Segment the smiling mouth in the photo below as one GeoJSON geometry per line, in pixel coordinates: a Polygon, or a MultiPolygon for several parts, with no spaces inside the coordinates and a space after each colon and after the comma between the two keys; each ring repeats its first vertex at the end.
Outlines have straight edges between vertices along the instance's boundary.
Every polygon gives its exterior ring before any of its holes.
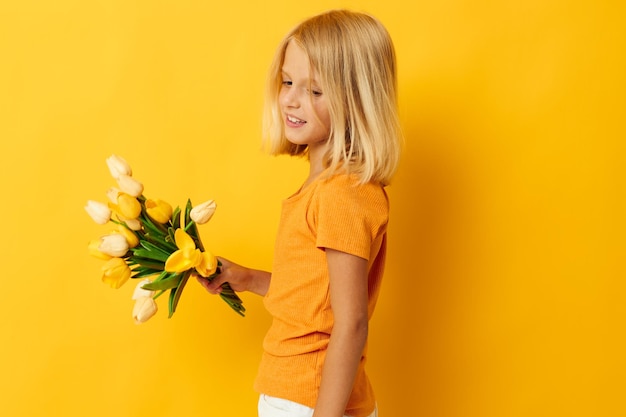
{"type": "Polygon", "coordinates": [[[287,115],[287,119],[290,123],[297,124],[305,124],[306,122],[307,121],[301,120],[292,116],[287,115]]]}

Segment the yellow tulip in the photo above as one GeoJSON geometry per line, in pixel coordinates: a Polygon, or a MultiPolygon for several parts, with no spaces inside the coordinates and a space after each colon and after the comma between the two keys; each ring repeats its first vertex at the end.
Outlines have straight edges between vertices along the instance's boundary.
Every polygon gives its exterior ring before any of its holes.
{"type": "Polygon", "coordinates": [[[100,238],[100,245],[98,246],[98,250],[109,256],[114,257],[120,257],[124,256],[128,252],[129,246],[128,242],[124,236],[118,233],[111,233],[111,234],[104,236],[100,238]]]}
{"type": "Polygon", "coordinates": [[[145,203],[147,214],[154,220],[159,223],[164,224],[171,220],[172,212],[173,212],[172,207],[169,203],[159,199],[153,200],[148,199],[145,203]]]}
{"type": "Polygon", "coordinates": [[[194,241],[183,229],[178,228],[175,232],[175,240],[176,244],[179,249],[170,255],[166,261],[164,269],[168,272],[174,272],[179,273],[198,266],[203,261],[203,256],[200,250],[196,248],[194,241]]]}
{"type": "Polygon", "coordinates": [[[117,180],[119,186],[121,191],[134,197],[139,197],[142,193],[144,188],[142,183],[131,177],[132,176],[122,174],[117,180]]]}
{"type": "Polygon", "coordinates": [[[136,247],[139,243],[139,239],[135,233],[131,231],[128,227],[124,226],[125,225],[118,224],[117,227],[117,232],[124,236],[130,248],[132,248],[136,247]]]}
{"type": "Polygon", "coordinates": [[[93,239],[95,240],[91,240],[88,246],[88,250],[90,254],[91,255],[97,258],[104,260],[108,260],[112,258],[110,255],[104,253],[99,250],[99,247],[102,242],[101,239],[93,239]]]}
{"type": "Polygon", "coordinates": [[[158,310],[157,304],[153,298],[148,296],[140,296],[135,302],[132,315],[134,320],[137,325],[143,323],[155,315],[158,310]]]}
{"type": "Polygon", "coordinates": [[[102,225],[107,223],[110,219],[111,215],[111,211],[109,207],[105,204],[97,201],[89,200],[86,204],[85,209],[92,219],[98,224],[102,225]]]}
{"type": "Polygon", "coordinates": [[[207,251],[202,252],[202,256],[201,261],[195,268],[200,275],[204,277],[208,277],[216,272],[217,268],[217,258],[211,253],[207,251]]]}
{"type": "Polygon", "coordinates": [[[102,270],[103,270],[102,281],[110,286],[115,289],[120,288],[130,277],[131,271],[124,259],[115,257],[109,260],[103,265],[102,270]]]}
{"type": "Polygon", "coordinates": [[[209,200],[195,207],[194,206],[190,212],[190,217],[195,223],[200,224],[204,224],[210,220],[216,210],[216,204],[214,200],[209,200]]]}
{"type": "Polygon", "coordinates": [[[127,219],[136,219],[140,216],[141,212],[141,205],[138,200],[134,197],[128,194],[122,192],[119,195],[117,200],[120,213],[127,219]]]}
{"type": "Polygon", "coordinates": [[[112,155],[105,160],[109,168],[111,174],[113,178],[118,179],[122,175],[128,175],[128,176],[132,175],[132,170],[129,164],[121,157],[116,155],[112,155]]]}
{"type": "MultiPolygon", "coordinates": [[[[117,200],[122,193],[119,189],[112,187],[106,193],[109,200],[108,207],[116,213],[118,220],[125,223],[132,230],[137,231],[142,229],[141,221],[137,218],[128,218],[121,214],[121,210],[117,200]]],[[[133,215],[137,214],[137,210],[139,207],[139,213],[141,210],[141,205],[138,206],[131,198],[124,197],[123,202],[129,204],[123,209],[133,215]]]]}

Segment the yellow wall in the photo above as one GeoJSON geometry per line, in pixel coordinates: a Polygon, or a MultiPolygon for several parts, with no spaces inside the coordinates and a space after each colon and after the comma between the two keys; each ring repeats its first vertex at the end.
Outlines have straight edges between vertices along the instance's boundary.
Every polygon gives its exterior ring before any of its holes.
{"type": "Polygon", "coordinates": [[[467,2],[458,0],[428,2],[384,1],[247,2],[141,1],[27,0],[0,4],[0,98],[2,261],[0,315],[0,416],[254,416],[256,396],[252,389],[262,338],[270,320],[259,299],[244,293],[248,316],[243,320],[191,281],[173,319],[166,319],[164,299],[158,316],[138,327],[130,319],[132,285],[113,291],[98,280],[101,262],[86,255],[86,243],[106,230],[92,223],[82,208],[88,199],[104,199],[104,192],[113,184],[104,161],[113,152],[128,158],[147,195],[178,203],[215,198],[219,206],[216,216],[200,230],[206,244],[215,252],[251,266],[269,269],[280,201],[298,186],[307,167],[303,161],[268,157],[259,150],[260,113],[265,73],[277,41],[298,20],[331,7],[349,7],[377,14],[395,38],[399,60],[402,121],[408,141],[401,168],[389,191],[393,202],[388,273],[371,330],[369,369],[383,416],[625,416],[626,206],[624,127],[626,84],[624,8],[621,1],[524,1],[467,2]]]}

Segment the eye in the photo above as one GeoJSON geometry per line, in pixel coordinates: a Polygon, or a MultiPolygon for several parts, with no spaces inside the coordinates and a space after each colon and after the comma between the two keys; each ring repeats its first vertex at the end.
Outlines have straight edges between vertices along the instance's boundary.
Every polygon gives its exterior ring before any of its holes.
{"type": "Polygon", "coordinates": [[[292,86],[292,81],[287,80],[283,80],[282,83],[283,86],[292,86]]]}
{"type": "Polygon", "coordinates": [[[322,92],[318,90],[312,89],[314,90],[306,90],[315,97],[319,97],[322,96],[322,92]]]}

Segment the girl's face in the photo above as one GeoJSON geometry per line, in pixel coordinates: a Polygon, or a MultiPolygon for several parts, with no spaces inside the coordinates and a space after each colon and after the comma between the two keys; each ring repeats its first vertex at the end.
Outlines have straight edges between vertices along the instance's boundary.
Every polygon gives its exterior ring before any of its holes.
{"type": "Polygon", "coordinates": [[[286,48],[282,70],[282,85],[279,95],[279,102],[282,111],[286,138],[291,142],[298,145],[308,145],[310,151],[318,145],[324,145],[330,136],[330,116],[326,99],[320,87],[316,72],[311,73],[310,63],[305,51],[294,42],[290,41],[286,48]]]}

